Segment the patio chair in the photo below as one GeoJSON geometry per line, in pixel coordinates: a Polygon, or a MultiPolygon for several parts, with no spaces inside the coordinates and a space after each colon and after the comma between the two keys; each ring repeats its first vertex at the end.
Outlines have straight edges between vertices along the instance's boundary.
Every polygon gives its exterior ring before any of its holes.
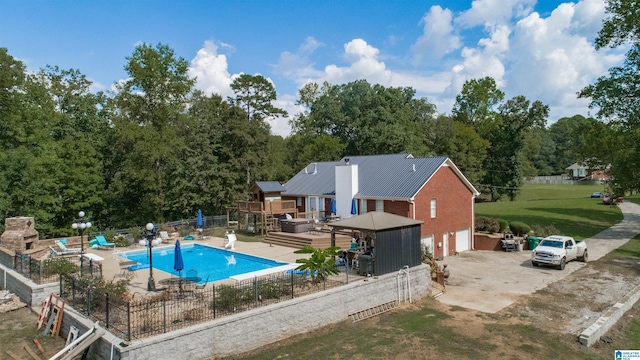
{"type": "Polygon", "coordinates": [[[159,233],[163,243],[167,243],[171,242],[171,238],[169,236],[167,231],[160,231],[159,233]]]}
{"type": "Polygon", "coordinates": [[[209,276],[208,276],[203,284],[199,284],[199,283],[195,285],[195,290],[202,291],[205,289],[208,282],[209,276]]]}
{"type": "Polygon", "coordinates": [[[224,244],[223,244],[225,249],[231,249],[231,250],[235,249],[235,243],[237,239],[236,236],[236,235],[232,230],[232,233],[225,233],[225,239],[224,244]]]}
{"type": "Polygon", "coordinates": [[[67,254],[76,254],[81,252],[81,248],[67,248],[65,244],[62,240],[59,240],[55,241],[55,243],[60,249],[62,253],[67,254]]]}
{"type": "Polygon", "coordinates": [[[104,236],[102,235],[97,235],[96,237],[98,248],[108,248],[110,247],[114,249],[115,250],[116,245],[117,244],[108,242],[104,236]]]}

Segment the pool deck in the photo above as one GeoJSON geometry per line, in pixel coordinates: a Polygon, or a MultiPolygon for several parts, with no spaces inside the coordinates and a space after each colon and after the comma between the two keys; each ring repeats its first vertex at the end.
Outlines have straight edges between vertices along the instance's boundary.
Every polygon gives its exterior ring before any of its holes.
{"type": "MultiPolygon", "coordinates": [[[[309,257],[309,254],[293,254],[298,249],[259,242],[248,242],[236,241],[234,251],[247,254],[284,262],[294,263],[299,258],[309,257]]],[[[121,269],[117,254],[123,252],[146,249],[146,247],[137,245],[132,245],[126,248],[106,249],[96,249],[90,248],[85,250],[85,254],[93,254],[103,258],[100,262],[102,263],[102,274],[105,279],[113,279],[117,280],[125,278],[121,275],[121,269]]],[[[129,289],[131,293],[145,297],[155,293],[147,291],[147,286],[149,275],[149,268],[134,271],[130,271],[130,282],[129,289]]],[[[224,239],[219,237],[205,237],[201,240],[180,240],[182,246],[193,243],[207,245],[216,248],[224,249],[224,239]]],[[[153,268],[153,276],[157,290],[160,290],[165,286],[161,285],[166,280],[176,276],[169,273],[153,268]]],[[[174,248],[175,240],[173,242],[160,244],[154,248],[174,248]]],[[[227,282],[232,282],[235,280],[221,280],[214,283],[219,284],[227,282]]],[[[189,271],[189,267],[186,267],[183,272],[189,271]]],[[[211,286],[212,282],[208,282],[207,286],[211,286]]]]}

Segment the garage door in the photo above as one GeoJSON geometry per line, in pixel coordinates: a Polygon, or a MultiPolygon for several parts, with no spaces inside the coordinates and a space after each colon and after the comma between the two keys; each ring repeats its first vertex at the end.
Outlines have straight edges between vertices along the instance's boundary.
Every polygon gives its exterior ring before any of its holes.
{"type": "Polygon", "coordinates": [[[434,249],[433,236],[434,235],[430,235],[423,237],[421,240],[421,247],[426,247],[428,248],[430,253],[433,254],[434,249]]]}
{"type": "Polygon", "coordinates": [[[468,228],[466,229],[456,231],[456,252],[460,252],[469,250],[470,248],[470,232],[468,228]]]}

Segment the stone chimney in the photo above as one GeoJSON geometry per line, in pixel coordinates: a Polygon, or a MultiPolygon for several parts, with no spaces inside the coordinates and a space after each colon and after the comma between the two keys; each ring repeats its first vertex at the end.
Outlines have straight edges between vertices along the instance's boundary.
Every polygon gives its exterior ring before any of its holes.
{"type": "Polygon", "coordinates": [[[36,248],[39,242],[39,235],[34,226],[34,217],[14,217],[5,219],[5,231],[0,237],[0,246],[16,251],[23,251],[36,248]]]}

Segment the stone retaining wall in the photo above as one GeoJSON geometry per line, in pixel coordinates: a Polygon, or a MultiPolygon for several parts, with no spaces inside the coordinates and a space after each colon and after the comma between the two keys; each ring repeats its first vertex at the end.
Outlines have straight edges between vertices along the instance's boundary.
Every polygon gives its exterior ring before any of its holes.
{"type": "MultiPolygon", "coordinates": [[[[406,275],[399,276],[395,273],[359,280],[340,287],[229,316],[169,333],[134,341],[126,347],[120,338],[108,332],[90,347],[89,358],[99,360],[114,359],[204,359],[235,355],[328,325],[348,320],[349,315],[361,311],[392,301],[409,299],[409,294],[414,300],[428,295],[431,282],[429,266],[422,264],[409,270],[410,287],[406,286],[406,275]]],[[[0,265],[1,286],[19,296],[21,300],[27,302],[36,314],[40,311],[42,302],[52,293],[58,293],[58,282],[39,286],[12,270],[0,265]]],[[[60,334],[65,339],[71,326],[77,327],[81,335],[94,324],[70,307],[65,306],[60,334]]]]}
{"type": "MultiPolygon", "coordinates": [[[[115,346],[123,359],[134,359],[138,360],[167,358],[202,359],[235,355],[300,334],[315,330],[320,327],[348,320],[350,314],[392,301],[407,299],[410,291],[412,298],[417,299],[426,296],[431,282],[429,266],[423,264],[409,270],[410,288],[406,288],[406,283],[398,280],[397,274],[390,274],[358,281],[340,287],[241,313],[165,334],[133,342],[127,347],[115,346]]],[[[96,352],[88,354],[94,358],[107,359],[111,345],[91,348],[96,352]]]]}

